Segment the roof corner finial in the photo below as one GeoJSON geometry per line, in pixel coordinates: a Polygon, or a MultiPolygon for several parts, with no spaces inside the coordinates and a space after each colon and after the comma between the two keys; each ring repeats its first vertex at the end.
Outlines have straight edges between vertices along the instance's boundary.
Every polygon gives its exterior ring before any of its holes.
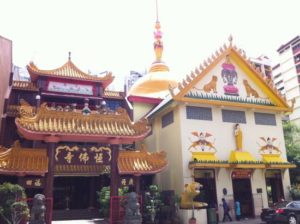
{"type": "Polygon", "coordinates": [[[231,47],[232,45],[232,43],[233,39],[232,34],[231,33],[229,37],[228,38],[228,40],[231,47]]]}
{"type": "Polygon", "coordinates": [[[68,60],[71,60],[71,51],[69,51],[68,54],[68,60]]]}

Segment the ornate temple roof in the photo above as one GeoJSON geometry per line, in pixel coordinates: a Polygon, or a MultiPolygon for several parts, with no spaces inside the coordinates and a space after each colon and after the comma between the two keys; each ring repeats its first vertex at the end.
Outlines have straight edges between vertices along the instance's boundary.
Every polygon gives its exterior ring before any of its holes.
{"type": "Polygon", "coordinates": [[[32,62],[30,62],[28,66],[27,64],[27,69],[33,81],[37,79],[39,76],[43,76],[57,78],[76,80],[102,83],[105,89],[113,80],[115,78],[113,77],[111,72],[107,72],[105,76],[99,77],[88,74],[82,71],[72,62],[70,56],[69,59],[65,64],[58,68],[50,70],[44,70],[40,69],[32,62]]]}
{"type": "Polygon", "coordinates": [[[164,99],[169,93],[169,86],[176,87],[178,82],[175,79],[174,74],[170,74],[168,66],[162,61],[163,43],[161,39],[162,37],[162,33],[160,29],[160,22],[157,20],[155,27],[156,31],[154,33],[155,42],[154,43],[154,49],[156,58],[149,69],[149,73],[137,80],[128,92],[129,100],[134,100],[134,97],[142,97],[155,98],[164,99]]]}
{"type": "Polygon", "coordinates": [[[13,85],[12,88],[15,89],[29,91],[38,91],[38,88],[35,83],[27,81],[13,81],[13,85]]]}
{"type": "Polygon", "coordinates": [[[144,147],[139,151],[120,151],[118,160],[118,164],[119,174],[130,174],[134,175],[149,174],[153,174],[161,172],[167,165],[166,156],[165,152],[154,152],[152,153],[148,152],[144,147]]]}
{"type": "Polygon", "coordinates": [[[0,146],[0,173],[3,174],[16,175],[20,176],[27,175],[43,175],[48,172],[48,162],[47,151],[44,149],[36,149],[22,148],[17,140],[12,147],[8,149],[0,146]]]}
{"type": "Polygon", "coordinates": [[[248,104],[240,102],[227,102],[224,100],[203,100],[205,99],[198,100],[192,99],[191,101],[199,103],[212,104],[217,105],[236,106],[252,108],[269,109],[284,111],[289,112],[293,110],[293,105],[291,106],[288,104],[286,98],[278,91],[273,82],[271,78],[264,75],[261,71],[257,70],[255,64],[251,60],[251,58],[247,58],[245,51],[242,49],[240,49],[232,43],[232,38],[230,35],[229,40],[229,44],[225,44],[218,50],[209,57],[189,74],[179,83],[177,88],[170,88],[171,94],[174,100],[179,101],[184,101],[191,100],[184,97],[189,91],[211,71],[215,68],[218,63],[229,55],[241,64],[242,68],[246,70],[248,74],[251,74],[251,78],[253,78],[269,97],[274,106],[268,106],[260,105],[253,103],[248,104]]]}
{"type": "Polygon", "coordinates": [[[72,111],[58,111],[53,108],[48,107],[45,102],[38,109],[36,114],[30,110],[31,107],[27,105],[21,106],[20,111],[20,118],[16,118],[16,123],[18,130],[25,138],[33,140],[44,140],[49,137],[53,137],[57,138],[57,141],[72,141],[79,142],[77,141],[90,142],[108,142],[112,139],[119,139],[123,143],[131,143],[137,140],[143,139],[150,131],[150,128],[147,124],[147,120],[143,119],[137,122],[133,123],[130,119],[125,109],[119,108],[115,111],[109,111],[105,110],[93,111],[87,108],[87,111],[82,110],[72,111]]]}

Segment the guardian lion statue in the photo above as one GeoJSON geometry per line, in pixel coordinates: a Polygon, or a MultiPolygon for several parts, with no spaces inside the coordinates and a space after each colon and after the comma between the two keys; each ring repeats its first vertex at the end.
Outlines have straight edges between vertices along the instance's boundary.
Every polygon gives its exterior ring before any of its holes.
{"type": "Polygon", "coordinates": [[[42,194],[36,194],[33,199],[33,205],[31,209],[31,212],[29,224],[46,224],[45,219],[45,217],[46,207],[44,203],[45,201],[45,196],[42,194]]]}
{"type": "Polygon", "coordinates": [[[191,182],[193,183],[185,184],[185,191],[181,193],[181,197],[180,208],[183,209],[196,209],[201,208],[207,206],[207,204],[202,202],[198,202],[194,201],[194,197],[198,195],[200,192],[200,187],[202,187],[202,185],[200,183],[196,182],[191,182]]]}

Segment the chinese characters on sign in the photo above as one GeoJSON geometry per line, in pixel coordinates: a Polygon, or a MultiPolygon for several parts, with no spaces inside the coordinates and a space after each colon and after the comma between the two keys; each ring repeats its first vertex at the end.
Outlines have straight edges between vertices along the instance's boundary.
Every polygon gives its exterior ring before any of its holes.
{"type": "Polygon", "coordinates": [[[21,185],[25,188],[43,188],[44,186],[44,178],[40,177],[25,177],[20,179],[21,183],[21,185]]]}
{"type": "Polygon", "coordinates": [[[121,175],[120,180],[119,186],[122,187],[133,185],[134,185],[134,180],[132,176],[122,176],[121,175]]]}
{"type": "Polygon", "coordinates": [[[111,160],[111,149],[108,147],[103,146],[97,147],[96,146],[84,147],[75,146],[71,147],[66,145],[62,146],[58,146],[55,151],[55,163],[57,164],[70,165],[109,165],[109,164],[111,160]]]}

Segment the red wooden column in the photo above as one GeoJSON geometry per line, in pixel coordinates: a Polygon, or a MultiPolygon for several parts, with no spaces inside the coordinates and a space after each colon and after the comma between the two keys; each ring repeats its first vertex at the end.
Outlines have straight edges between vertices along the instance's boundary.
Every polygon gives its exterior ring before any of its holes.
{"type": "Polygon", "coordinates": [[[142,176],[138,175],[134,175],[135,190],[136,193],[139,194],[140,194],[140,182],[141,178],[140,177],[142,176]]]}
{"type": "MultiPolygon", "coordinates": [[[[118,168],[118,164],[119,148],[122,146],[119,144],[111,144],[112,153],[111,166],[111,170],[110,195],[113,196],[118,196],[118,187],[119,179],[118,168]]],[[[116,143],[115,141],[114,143],[116,143]]]]}
{"type": "Polygon", "coordinates": [[[53,136],[48,136],[50,137],[46,137],[45,140],[47,143],[47,147],[48,165],[48,172],[46,176],[46,185],[44,189],[44,193],[46,198],[53,198],[53,194],[54,176],[54,159],[56,143],[60,141],[59,140],[57,137],[53,136]]]}

